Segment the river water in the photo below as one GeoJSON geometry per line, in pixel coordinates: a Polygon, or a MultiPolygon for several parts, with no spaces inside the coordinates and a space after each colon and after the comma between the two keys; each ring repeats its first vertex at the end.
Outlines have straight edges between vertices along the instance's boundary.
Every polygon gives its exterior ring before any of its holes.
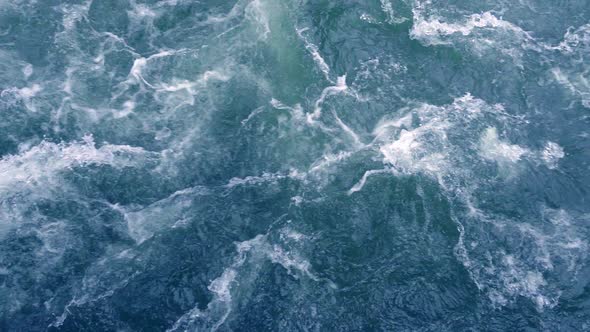
{"type": "Polygon", "coordinates": [[[0,0],[0,331],[590,331],[590,132],[590,3],[586,0],[345,0],[341,1],[313,0],[0,0]]]}

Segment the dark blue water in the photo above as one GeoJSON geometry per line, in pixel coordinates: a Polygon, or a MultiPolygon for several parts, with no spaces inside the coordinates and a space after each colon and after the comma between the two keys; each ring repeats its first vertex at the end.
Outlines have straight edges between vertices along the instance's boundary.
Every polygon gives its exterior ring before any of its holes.
{"type": "Polygon", "coordinates": [[[590,331],[590,3],[586,0],[369,0],[365,1],[243,0],[165,0],[0,0],[0,331],[590,331]]]}

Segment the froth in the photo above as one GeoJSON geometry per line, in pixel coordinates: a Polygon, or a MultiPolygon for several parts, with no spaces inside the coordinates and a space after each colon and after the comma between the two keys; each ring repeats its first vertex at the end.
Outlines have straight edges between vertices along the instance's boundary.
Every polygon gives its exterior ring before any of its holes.
{"type": "MultiPolygon", "coordinates": [[[[212,281],[208,287],[214,297],[207,307],[207,311],[201,311],[196,307],[182,316],[168,331],[189,330],[208,330],[215,331],[223,325],[240,299],[234,297],[235,287],[246,288],[255,278],[265,260],[281,266],[286,269],[289,274],[296,278],[305,276],[317,282],[322,280],[311,272],[311,264],[292,250],[286,250],[281,246],[270,241],[268,235],[258,235],[252,239],[242,242],[236,243],[237,256],[231,265],[224,270],[221,276],[212,281]]],[[[287,229],[282,231],[281,235],[285,234],[290,239],[297,243],[304,239],[304,235],[287,229]]],[[[329,286],[334,284],[328,281],[329,286]]]]}
{"type": "Polygon", "coordinates": [[[410,32],[411,37],[421,41],[428,45],[445,44],[450,42],[445,38],[454,34],[459,34],[463,36],[468,36],[478,29],[501,29],[513,32],[519,35],[529,36],[522,29],[511,23],[498,18],[490,12],[486,12],[479,14],[473,14],[467,17],[460,23],[450,23],[444,22],[441,18],[435,17],[428,19],[424,18],[421,11],[414,9],[414,24],[410,32]]]}
{"type": "Polygon", "coordinates": [[[51,182],[53,175],[58,172],[76,166],[83,166],[93,164],[106,164],[116,167],[120,167],[134,164],[133,160],[128,157],[137,156],[147,156],[147,152],[141,148],[124,145],[115,145],[105,144],[97,149],[92,136],[85,136],[81,142],[56,144],[44,141],[20,154],[7,156],[0,160],[0,192],[14,190],[14,185],[18,183],[30,185],[34,185],[44,182],[51,182]]]}
{"type": "MultiPolygon", "coordinates": [[[[505,128],[502,132],[510,133],[509,128],[514,129],[518,119],[507,115],[503,105],[491,105],[482,100],[467,94],[447,105],[437,106],[426,104],[412,105],[399,111],[397,118],[388,117],[382,120],[373,131],[375,139],[372,144],[377,146],[383,158],[385,169],[367,171],[363,176],[347,193],[351,194],[362,190],[368,178],[379,173],[425,175],[436,181],[449,200],[456,202],[451,213],[460,234],[455,250],[457,257],[464,265],[479,288],[486,291],[493,303],[502,306],[513,302],[516,297],[527,297],[540,309],[555,306],[560,294],[545,277],[543,273],[559,266],[567,265],[569,269],[575,269],[580,258],[580,248],[587,246],[581,239],[562,226],[540,228],[514,221],[507,221],[499,215],[480,209],[478,198],[481,187],[494,186],[513,179],[520,169],[516,165],[523,160],[531,161],[533,165],[544,164],[551,168],[557,167],[557,161],[565,156],[563,149],[553,142],[547,142],[544,148],[537,151],[512,143],[506,138],[500,136],[498,128],[505,128]],[[535,239],[524,249],[513,248],[507,245],[512,254],[484,253],[480,252],[486,245],[466,247],[464,242],[478,234],[477,226],[469,224],[486,222],[497,227],[498,232],[514,234],[514,227],[525,236],[535,239]],[[521,251],[535,254],[536,262],[524,260],[521,251]],[[567,264],[557,263],[554,256],[562,255],[570,260],[567,264]],[[455,216],[459,209],[465,212],[460,219],[455,216]],[[487,256],[495,265],[482,258],[487,256]],[[500,167],[491,168],[494,164],[500,167]]],[[[568,218],[552,212],[549,218],[553,224],[567,222],[568,218]]]]}
{"type": "Polygon", "coordinates": [[[548,168],[553,169],[558,167],[559,160],[563,158],[565,155],[563,148],[556,143],[552,142],[547,142],[541,153],[542,154],[542,158],[546,164],[548,168]]]}
{"type": "Polygon", "coordinates": [[[508,143],[500,139],[496,127],[488,127],[482,134],[479,145],[480,155],[485,159],[497,162],[500,166],[509,166],[509,164],[514,163],[520,160],[522,156],[528,152],[528,150],[517,145],[508,143]]]}

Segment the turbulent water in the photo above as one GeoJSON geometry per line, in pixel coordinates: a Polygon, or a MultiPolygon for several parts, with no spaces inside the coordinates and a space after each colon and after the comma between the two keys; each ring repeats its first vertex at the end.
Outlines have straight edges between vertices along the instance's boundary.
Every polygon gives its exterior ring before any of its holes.
{"type": "Polygon", "coordinates": [[[586,0],[164,0],[0,0],[0,331],[590,331],[590,2],[586,0]]]}

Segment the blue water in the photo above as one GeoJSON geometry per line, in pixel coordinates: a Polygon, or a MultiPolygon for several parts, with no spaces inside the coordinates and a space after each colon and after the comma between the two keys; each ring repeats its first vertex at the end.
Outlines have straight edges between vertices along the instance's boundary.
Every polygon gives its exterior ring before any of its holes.
{"type": "Polygon", "coordinates": [[[586,0],[369,0],[365,1],[291,0],[0,0],[0,331],[590,331],[590,3],[586,0]]]}

